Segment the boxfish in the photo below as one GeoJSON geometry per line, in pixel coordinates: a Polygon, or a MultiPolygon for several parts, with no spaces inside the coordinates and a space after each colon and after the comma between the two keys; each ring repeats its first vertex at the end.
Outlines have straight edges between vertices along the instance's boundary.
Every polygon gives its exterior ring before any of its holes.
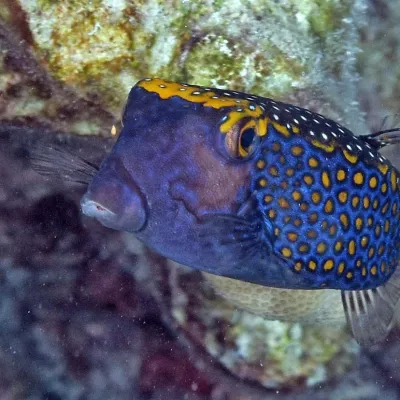
{"type": "MultiPolygon", "coordinates": [[[[80,181],[89,185],[81,201],[82,212],[107,227],[132,233],[154,251],[177,262],[220,278],[228,278],[269,288],[298,291],[299,296],[306,291],[325,289],[340,291],[343,309],[354,336],[361,345],[369,346],[383,340],[395,323],[400,294],[400,276],[397,268],[400,254],[400,172],[378,151],[384,146],[400,142],[399,129],[387,129],[372,134],[357,136],[340,124],[312,111],[272,99],[234,91],[203,87],[153,78],[139,81],[130,91],[122,116],[121,131],[113,148],[98,168],[77,156],[71,158],[71,175],[76,171],[80,181]]],[[[60,162],[62,151],[55,155],[34,155],[33,167],[40,172],[49,174],[51,162],[60,162]]]]}

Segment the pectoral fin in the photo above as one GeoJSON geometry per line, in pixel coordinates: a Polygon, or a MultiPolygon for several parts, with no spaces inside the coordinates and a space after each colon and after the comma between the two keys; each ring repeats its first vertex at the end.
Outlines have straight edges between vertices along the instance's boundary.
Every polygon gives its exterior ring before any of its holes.
{"type": "Polygon", "coordinates": [[[358,343],[362,346],[369,347],[385,339],[388,334],[396,322],[398,315],[400,303],[400,274],[397,270],[386,284],[373,289],[349,291],[342,291],[342,301],[347,320],[351,328],[353,334],[358,343]]]}

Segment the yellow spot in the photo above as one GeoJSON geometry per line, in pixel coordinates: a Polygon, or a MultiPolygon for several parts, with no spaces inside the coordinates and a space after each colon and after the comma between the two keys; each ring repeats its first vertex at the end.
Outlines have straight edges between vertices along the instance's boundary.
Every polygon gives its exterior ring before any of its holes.
{"type": "Polygon", "coordinates": [[[378,199],[375,199],[373,203],[373,209],[376,210],[379,208],[379,203],[378,199]]]}
{"type": "Polygon", "coordinates": [[[310,260],[308,264],[309,269],[312,269],[310,270],[315,271],[317,267],[317,265],[315,261],[314,260],[310,260]]]}
{"type": "Polygon", "coordinates": [[[350,163],[355,164],[358,160],[358,156],[346,150],[343,150],[343,154],[344,156],[350,163]]]}
{"type": "Polygon", "coordinates": [[[309,250],[309,245],[307,244],[303,244],[299,246],[299,251],[302,253],[307,253],[309,250]]]}
{"type": "Polygon", "coordinates": [[[358,172],[354,174],[353,178],[353,182],[357,185],[362,185],[364,182],[364,176],[362,172],[358,172]]]}
{"type": "Polygon", "coordinates": [[[276,152],[280,151],[281,147],[280,143],[278,142],[274,142],[272,145],[272,150],[276,152]]]}
{"type": "Polygon", "coordinates": [[[299,133],[300,130],[299,129],[297,126],[292,126],[292,129],[295,134],[299,133]]]}
{"type": "Polygon", "coordinates": [[[347,280],[348,279],[352,279],[353,277],[353,273],[349,271],[346,275],[347,280]]]}
{"type": "Polygon", "coordinates": [[[343,274],[343,273],[345,269],[345,264],[343,261],[339,263],[338,268],[338,273],[339,275],[343,274]]]}
{"type": "Polygon", "coordinates": [[[282,154],[279,158],[279,162],[283,165],[286,164],[286,159],[282,154]]]}
{"type": "Polygon", "coordinates": [[[335,236],[335,235],[337,231],[337,226],[336,224],[332,224],[329,229],[329,234],[331,237],[335,236]]]}
{"type": "Polygon", "coordinates": [[[284,180],[284,181],[281,182],[279,186],[283,189],[286,190],[288,187],[288,182],[284,180]]]}
{"type": "Polygon", "coordinates": [[[360,267],[362,262],[361,259],[358,259],[356,263],[356,266],[359,268],[360,267]]]}
{"type": "Polygon", "coordinates": [[[312,224],[316,223],[318,219],[318,213],[314,212],[312,213],[308,216],[309,223],[312,224]]]}
{"type": "Polygon", "coordinates": [[[264,202],[267,203],[271,203],[273,200],[273,196],[269,195],[265,195],[264,198],[264,202]]]}
{"type": "Polygon", "coordinates": [[[342,240],[338,240],[335,244],[334,248],[337,253],[341,252],[343,249],[343,242],[342,240]]]}
{"type": "Polygon", "coordinates": [[[356,195],[355,194],[352,198],[352,204],[353,208],[357,208],[360,200],[360,197],[356,195]]]}
{"type": "Polygon", "coordinates": [[[287,223],[289,223],[291,219],[291,217],[289,216],[285,216],[284,218],[284,222],[287,223]]]}
{"type": "Polygon", "coordinates": [[[361,247],[365,248],[365,246],[366,248],[369,242],[369,240],[368,236],[362,236],[360,242],[361,247]]]}
{"type": "Polygon", "coordinates": [[[367,275],[367,271],[366,267],[363,267],[361,272],[362,276],[366,277],[365,276],[367,275]]]}
{"type": "Polygon", "coordinates": [[[289,177],[293,176],[295,171],[293,168],[287,168],[285,172],[285,174],[289,177]]]}
{"type": "Polygon", "coordinates": [[[345,191],[340,191],[338,195],[338,199],[340,203],[345,204],[347,201],[348,197],[348,193],[345,191]]]}
{"type": "Polygon", "coordinates": [[[374,277],[377,273],[377,268],[375,264],[373,267],[372,265],[371,271],[370,271],[373,276],[374,274],[374,277]]]}
{"type": "Polygon", "coordinates": [[[277,177],[279,174],[278,169],[274,166],[270,166],[268,170],[271,176],[277,177]]]}
{"type": "Polygon", "coordinates": [[[311,239],[315,239],[317,236],[317,232],[313,229],[311,229],[307,231],[307,237],[311,239]]]}
{"type": "Polygon", "coordinates": [[[349,220],[347,214],[343,214],[345,213],[341,214],[339,218],[342,224],[345,229],[348,229],[349,225],[349,220]]]}
{"type": "Polygon", "coordinates": [[[310,159],[308,161],[308,165],[313,168],[314,168],[318,167],[319,163],[319,162],[316,158],[312,157],[310,157],[310,159]]]}
{"type": "Polygon", "coordinates": [[[332,152],[336,149],[335,148],[333,144],[325,144],[320,142],[316,140],[312,140],[312,143],[315,147],[320,148],[327,152],[332,152]]]}
{"type": "Polygon", "coordinates": [[[302,268],[302,263],[300,262],[296,262],[294,267],[296,271],[300,271],[302,268]]]}
{"type": "Polygon", "coordinates": [[[288,240],[292,242],[295,242],[298,238],[298,234],[294,232],[289,232],[287,235],[288,240]]]}
{"type": "Polygon", "coordinates": [[[375,248],[371,246],[369,249],[368,254],[368,256],[370,259],[374,256],[375,252],[375,248]]]}
{"type": "Polygon", "coordinates": [[[326,252],[327,248],[327,246],[325,242],[320,242],[317,247],[317,252],[320,254],[324,254],[326,252]]]}
{"type": "Polygon", "coordinates": [[[366,209],[368,209],[370,205],[370,198],[366,195],[365,197],[364,195],[363,202],[363,207],[366,209]]]}
{"type": "Polygon", "coordinates": [[[328,213],[332,213],[333,209],[334,209],[334,205],[332,200],[330,199],[328,199],[325,204],[324,209],[325,212],[328,213]]]}
{"type": "Polygon", "coordinates": [[[391,183],[392,191],[395,191],[397,187],[397,178],[396,173],[393,169],[391,172],[391,183]]]}
{"type": "Polygon", "coordinates": [[[272,122],[272,124],[276,131],[277,131],[281,134],[286,137],[289,137],[291,135],[289,131],[286,126],[280,124],[276,122],[272,122]]]}
{"type": "Polygon", "coordinates": [[[268,214],[269,218],[274,219],[276,218],[276,211],[274,209],[270,209],[268,212],[268,214]]]}
{"type": "Polygon", "coordinates": [[[291,147],[291,153],[295,156],[299,156],[303,154],[304,152],[304,148],[298,145],[291,147]]]}
{"type": "Polygon", "coordinates": [[[116,136],[117,134],[117,129],[114,124],[111,129],[111,136],[116,136]]]}
{"type": "Polygon", "coordinates": [[[300,201],[302,197],[301,193],[298,191],[293,191],[292,196],[293,200],[298,201],[300,201]]]}
{"type": "Polygon", "coordinates": [[[387,212],[389,207],[389,201],[386,201],[381,211],[384,216],[387,212]]]}
{"type": "Polygon", "coordinates": [[[378,254],[381,256],[383,253],[385,249],[385,245],[382,244],[382,246],[381,244],[378,250],[378,254]]]}
{"type": "Polygon", "coordinates": [[[313,177],[311,175],[305,174],[303,178],[305,183],[308,185],[312,185],[314,181],[313,177]]]}
{"type": "Polygon", "coordinates": [[[384,274],[386,267],[386,263],[384,262],[382,262],[381,266],[381,270],[384,274]]]}
{"type": "Polygon", "coordinates": [[[397,203],[393,203],[392,208],[392,214],[394,217],[397,211],[397,203]]]}
{"type": "Polygon", "coordinates": [[[372,226],[373,222],[373,220],[370,216],[367,220],[367,222],[368,226],[372,226]]]}
{"type": "Polygon", "coordinates": [[[384,224],[384,232],[387,233],[389,232],[390,228],[390,223],[388,219],[387,218],[384,224]]]}
{"type": "Polygon", "coordinates": [[[325,231],[326,230],[328,226],[328,222],[325,220],[324,220],[321,225],[321,229],[325,231]]]}
{"type": "Polygon", "coordinates": [[[374,176],[372,176],[369,181],[369,186],[371,189],[375,189],[377,186],[377,182],[378,184],[377,178],[374,176]]]}
{"type": "Polygon", "coordinates": [[[298,218],[295,218],[293,222],[296,227],[300,227],[302,224],[302,220],[298,218]]]}
{"type": "Polygon", "coordinates": [[[342,169],[339,169],[337,172],[336,176],[338,181],[340,182],[346,179],[346,171],[342,169]]]}
{"type": "Polygon", "coordinates": [[[363,226],[363,222],[362,218],[358,217],[357,217],[355,221],[355,226],[358,231],[362,231],[361,230],[363,226]]]}
{"type": "Polygon", "coordinates": [[[356,250],[356,244],[354,240],[353,239],[351,240],[350,241],[348,245],[348,251],[349,255],[353,256],[355,254],[356,250]]]}
{"type": "Polygon", "coordinates": [[[334,261],[331,259],[327,259],[329,260],[326,260],[323,267],[325,271],[331,271],[334,267],[334,261]]]}
{"type": "Polygon", "coordinates": [[[323,171],[321,176],[321,180],[324,187],[328,189],[329,189],[331,185],[331,181],[329,175],[327,171],[323,171]]]}
{"type": "Polygon", "coordinates": [[[381,186],[381,191],[384,195],[387,191],[387,183],[383,183],[381,186]]]}
{"type": "Polygon", "coordinates": [[[258,169],[262,169],[264,168],[266,164],[264,160],[258,160],[257,163],[257,167],[258,169]]]}
{"type": "Polygon", "coordinates": [[[279,228],[275,228],[274,231],[274,235],[277,236],[280,234],[280,229],[279,228]]]}
{"type": "Polygon", "coordinates": [[[266,187],[267,185],[267,180],[263,178],[261,178],[258,182],[258,184],[262,187],[266,187]]]}
{"type": "Polygon", "coordinates": [[[282,197],[281,196],[278,200],[278,203],[281,208],[286,209],[290,208],[290,206],[287,200],[288,199],[286,199],[282,197]]]}
{"type": "Polygon", "coordinates": [[[379,237],[381,233],[381,227],[380,225],[376,225],[375,229],[375,233],[376,237],[379,237]]]}
{"type": "Polygon", "coordinates": [[[386,174],[388,170],[388,166],[389,165],[380,163],[379,165],[378,163],[378,167],[380,171],[383,175],[387,175],[386,174]]]}
{"type": "Polygon", "coordinates": [[[312,193],[311,198],[313,203],[315,204],[319,204],[321,200],[321,194],[318,192],[316,191],[312,193]]]}
{"type": "Polygon", "coordinates": [[[281,252],[284,257],[290,257],[292,256],[292,252],[290,248],[285,247],[281,249],[281,252]]]}
{"type": "Polygon", "coordinates": [[[303,201],[300,205],[301,212],[302,211],[307,211],[309,207],[308,203],[304,202],[303,201]]]}

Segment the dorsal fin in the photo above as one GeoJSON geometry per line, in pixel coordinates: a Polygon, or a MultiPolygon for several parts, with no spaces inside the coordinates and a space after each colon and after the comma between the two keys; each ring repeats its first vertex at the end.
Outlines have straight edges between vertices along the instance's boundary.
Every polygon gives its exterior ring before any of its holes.
{"type": "Polygon", "coordinates": [[[397,321],[398,317],[400,302],[400,273],[397,269],[387,283],[374,289],[347,291],[342,291],[342,300],[345,313],[353,334],[358,343],[363,346],[368,347],[384,340],[397,321]]]}
{"type": "Polygon", "coordinates": [[[368,135],[363,135],[359,137],[367,142],[373,147],[377,149],[380,149],[387,145],[396,144],[400,143],[400,128],[393,128],[379,131],[368,135]]]}

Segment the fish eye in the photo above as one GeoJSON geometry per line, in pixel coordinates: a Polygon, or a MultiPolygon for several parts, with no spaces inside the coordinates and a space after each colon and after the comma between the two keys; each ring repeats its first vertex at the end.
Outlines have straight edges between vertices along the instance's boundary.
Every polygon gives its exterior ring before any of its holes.
{"type": "Polygon", "coordinates": [[[225,142],[225,146],[227,151],[230,156],[236,159],[245,159],[250,157],[254,152],[257,149],[260,137],[257,133],[256,121],[251,120],[246,123],[239,123],[233,126],[226,134],[225,142]]]}

